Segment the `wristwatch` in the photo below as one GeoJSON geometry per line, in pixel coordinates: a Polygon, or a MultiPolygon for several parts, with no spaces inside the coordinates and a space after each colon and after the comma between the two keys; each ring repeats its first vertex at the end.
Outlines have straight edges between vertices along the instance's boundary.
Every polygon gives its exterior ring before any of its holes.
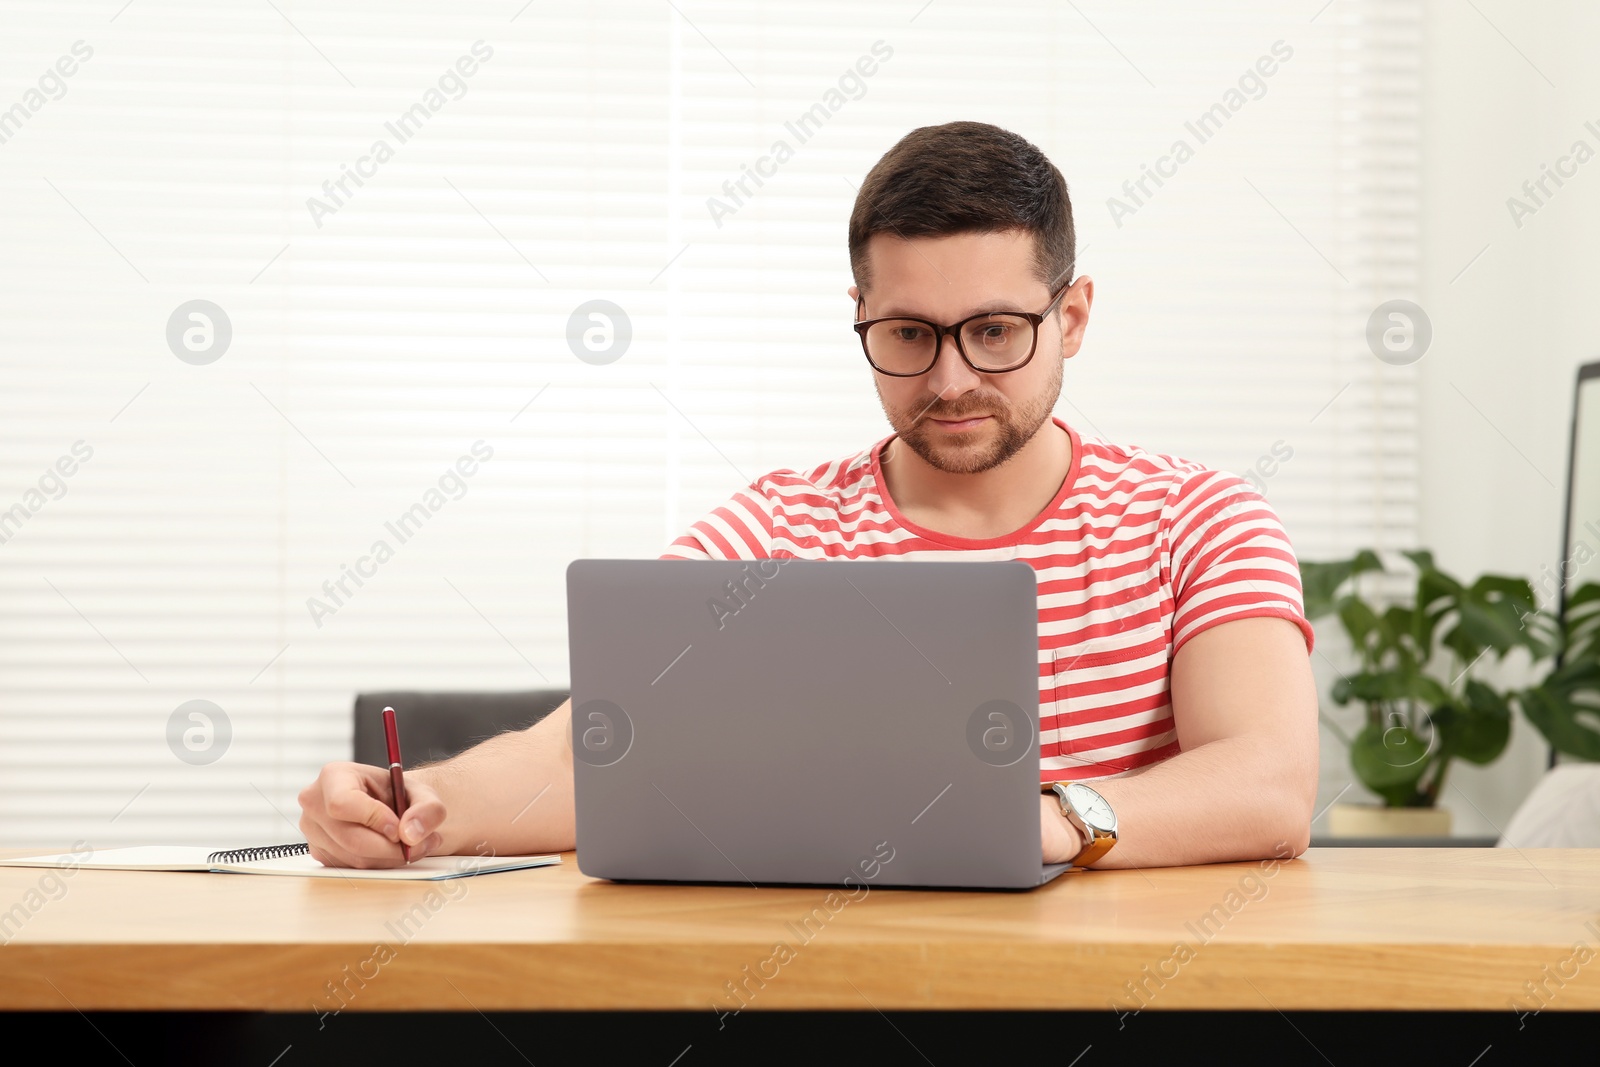
{"type": "Polygon", "coordinates": [[[1083,784],[1074,782],[1057,782],[1041,786],[1041,793],[1054,793],[1058,798],[1063,816],[1084,835],[1089,843],[1070,861],[1073,866],[1087,867],[1105,855],[1115,844],[1118,838],[1117,819],[1110,805],[1100,793],[1083,784]]]}

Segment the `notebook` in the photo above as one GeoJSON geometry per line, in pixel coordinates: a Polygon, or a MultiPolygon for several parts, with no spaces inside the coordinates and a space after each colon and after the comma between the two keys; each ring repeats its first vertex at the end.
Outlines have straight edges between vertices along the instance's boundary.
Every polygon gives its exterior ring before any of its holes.
{"type": "Polygon", "coordinates": [[[186,846],[137,846],[67,854],[0,859],[0,866],[75,868],[134,871],[179,871],[381,880],[415,880],[436,881],[561,863],[559,855],[488,856],[427,856],[401,868],[359,869],[327,867],[309,855],[309,845],[300,843],[218,851],[186,846]]]}

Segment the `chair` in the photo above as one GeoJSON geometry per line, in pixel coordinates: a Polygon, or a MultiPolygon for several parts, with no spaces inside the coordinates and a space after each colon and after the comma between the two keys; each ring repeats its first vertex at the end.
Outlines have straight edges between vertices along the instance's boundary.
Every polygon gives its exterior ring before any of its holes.
{"type": "Polygon", "coordinates": [[[1527,848],[1551,848],[1600,847],[1600,763],[1562,763],[1545,773],[1508,823],[1498,845],[1502,847],[1527,848]]]}
{"type": "Polygon", "coordinates": [[[402,752],[408,766],[445,759],[504,731],[523,728],[541,720],[569,697],[569,691],[561,689],[502,692],[385,692],[357,694],[354,704],[353,761],[381,767],[389,766],[380,712],[386,706],[395,707],[401,732],[402,752]]]}

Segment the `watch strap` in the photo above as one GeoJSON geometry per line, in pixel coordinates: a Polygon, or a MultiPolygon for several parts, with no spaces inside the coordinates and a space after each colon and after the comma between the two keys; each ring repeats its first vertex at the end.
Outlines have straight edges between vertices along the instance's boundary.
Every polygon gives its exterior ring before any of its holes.
{"type": "Polygon", "coordinates": [[[1073,866],[1088,867],[1108,853],[1116,842],[1114,835],[1089,828],[1092,838],[1088,845],[1070,861],[1073,866]]]}

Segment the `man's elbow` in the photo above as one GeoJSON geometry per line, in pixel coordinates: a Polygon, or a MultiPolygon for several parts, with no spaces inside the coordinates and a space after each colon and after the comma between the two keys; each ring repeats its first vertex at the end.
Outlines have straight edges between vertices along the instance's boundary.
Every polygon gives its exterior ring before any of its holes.
{"type": "Polygon", "coordinates": [[[1247,848],[1251,859],[1271,859],[1284,860],[1297,858],[1309,847],[1311,838],[1311,811],[1302,811],[1296,803],[1281,800],[1263,792],[1262,797],[1264,806],[1257,811],[1256,832],[1251,835],[1251,843],[1247,848]]]}
{"type": "Polygon", "coordinates": [[[1310,846],[1311,836],[1311,820],[1309,813],[1302,818],[1290,820],[1280,832],[1278,842],[1274,847],[1274,854],[1276,858],[1290,859],[1299,857],[1310,846]]]}
{"type": "Polygon", "coordinates": [[[1315,735],[1308,746],[1298,738],[1286,738],[1280,735],[1258,737],[1248,773],[1255,781],[1252,799],[1248,850],[1258,855],[1251,858],[1284,860],[1299,857],[1309,846],[1318,784],[1319,760],[1315,735]]]}
{"type": "Polygon", "coordinates": [[[1319,762],[1317,746],[1314,739],[1308,750],[1299,753],[1298,757],[1282,761],[1276,796],[1272,797],[1270,815],[1274,824],[1274,855],[1279,858],[1294,858],[1302,854],[1310,845],[1319,774],[1319,762]]]}

